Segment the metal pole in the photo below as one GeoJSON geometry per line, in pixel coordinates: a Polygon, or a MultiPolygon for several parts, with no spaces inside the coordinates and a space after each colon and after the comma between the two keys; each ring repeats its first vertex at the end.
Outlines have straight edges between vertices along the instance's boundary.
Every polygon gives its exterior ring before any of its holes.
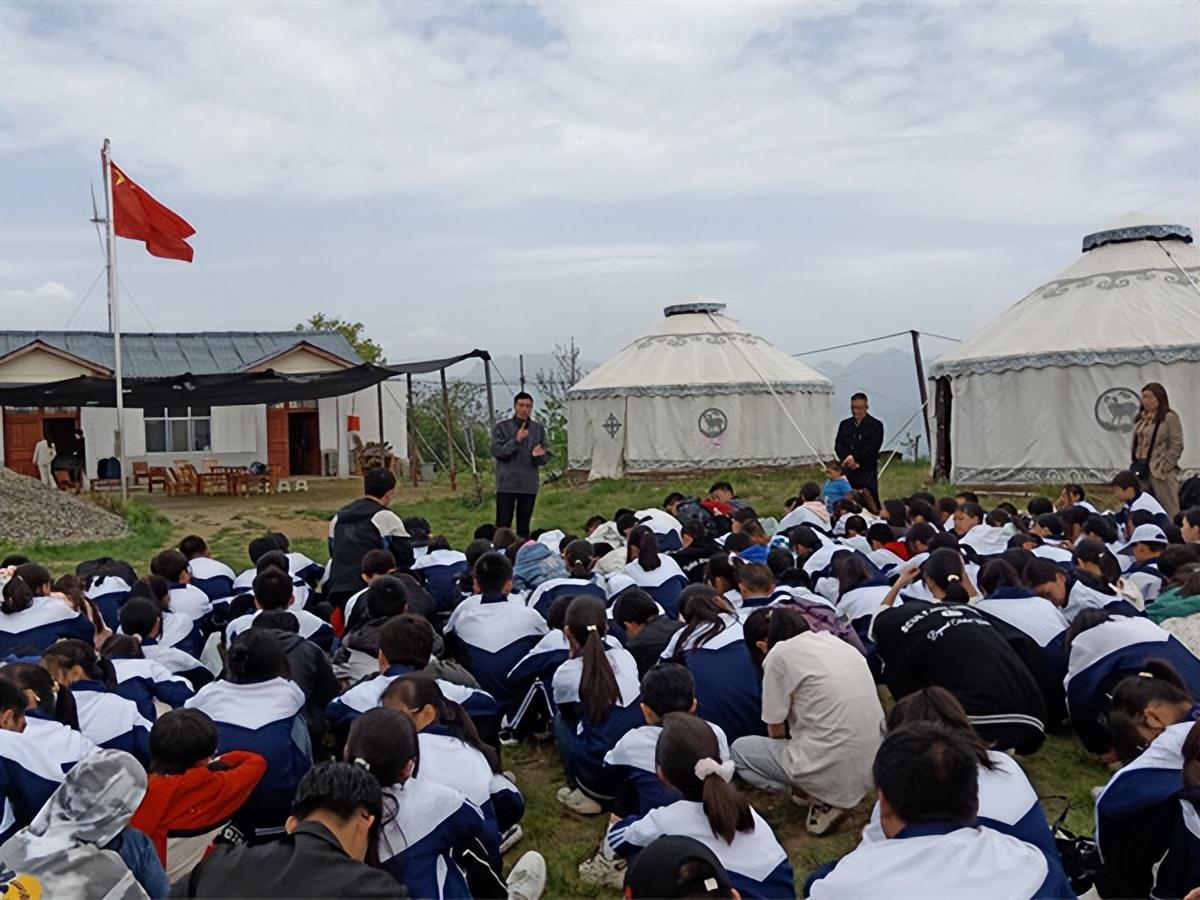
{"type": "Polygon", "coordinates": [[[493,393],[493,388],[490,359],[484,359],[484,369],[489,429],[494,428],[495,424],[495,407],[493,393]]]}
{"type": "Polygon", "coordinates": [[[519,354],[519,376],[520,390],[525,393],[526,387],[524,361],[523,354],[519,354]]]}
{"type": "Polygon", "coordinates": [[[406,373],[407,403],[406,415],[408,444],[408,456],[410,472],[410,480],[413,487],[417,487],[419,482],[416,443],[416,428],[413,417],[414,403],[413,377],[411,373],[406,373]]]}
{"type": "Polygon", "coordinates": [[[921,403],[922,416],[927,446],[932,455],[932,446],[928,410],[928,402],[927,389],[923,366],[922,354],[919,342],[919,332],[915,330],[910,330],[917,379],[921,403]]]}
{"type": "Polygon", "coordinates": [[[453,424],[446,373],[444,367],[440,372],[445,419],[446,432],[448,441],[448,456],[450,480],[452,493],[457,491],[456,469],[454,456],[453,424]]]}
{"type": "Polygon", "coordinates": [[[377,404],[378,426],[378,439],[380,446],[381,460],[384,447],[384,426],[383,403],[382,382],[377,382],[377,404]]]}
{"type": "Polygon", "coordinates": [[[105,188],[106,212],[106,257],[108,289],[109,319],[113,336],[116,420],[115,443],[114,449],[120,472],[122,500],[128,499],[128,491],[125,468],[124,429],[123,367],[120,334],[119,305],[115,251],[115,232],[113,208],[113,193],[110,142],[106,137],[102,149],[102,166],[105,188]]]}

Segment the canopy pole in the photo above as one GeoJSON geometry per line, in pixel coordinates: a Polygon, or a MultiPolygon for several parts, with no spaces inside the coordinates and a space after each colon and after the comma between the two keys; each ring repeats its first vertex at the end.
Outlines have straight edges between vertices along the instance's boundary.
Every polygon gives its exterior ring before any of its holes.
{"type": "Polygon", "coordinates": [[[495,409],[490,359],[484,359],[484,369],[489,429],[494,428],[495,424],[495,409]]]}
{"type": "Polygon", "coordinates": [[[448,457],[450,481],[452,493],[457,491],[456,465],[454,459],[454,449],[453,424],[446,373],[444,367],[440,372],[446,431],[448,442],[448,457]]]}
{"type": "Polygon", "coordinates": [[[121,491],[122,500],[128,500],[128,489],[125,467],[123,373],[119,316],[119,303],[115,251],[115,234],[113,210],[113,191],[111,171],[110,140],[105,138],[102,148],[102,167],[105,189],[106,215],[106,258],[109,316],[110,329],[113,335],[116,423],[114,447],[120,473],[121,491]]]}
{"type": "Polygon", "coordinates": [[[384,439],[384,421],[383,406],[382,381],[376,383],[377,397],[378,435],[378,439],[380,446],[381,458],[382,458],[384,439]]]}
{"type": "Polygon", "coordinates": [[[919,332],[915,330],[910,330],[916,373],[918,384],[925,435],[929,452],[932,453],[932,445],[929,418],[925,411],[928,407],[929,401],[921,351],[919,340],[919,332]]]}
{"type": "Polygon", "coordinates": [[[416,428],[414,420],[414,398],[413,377],[411,373],[406,373],[407,403],[406,415],[408,443],[407,452],[409,463],[411,485],[415,488],[419,484],[416,442],[416,428]]]}

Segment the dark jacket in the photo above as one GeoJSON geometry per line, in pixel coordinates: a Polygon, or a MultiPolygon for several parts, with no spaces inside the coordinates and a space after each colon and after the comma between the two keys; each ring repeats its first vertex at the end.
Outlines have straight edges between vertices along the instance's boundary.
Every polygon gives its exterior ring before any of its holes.
{"type": "Polygon", "coordinates": [[[305,718],[311,729],[318,730],[322,726],[324,709],[341,691],[341,687],[332,670],[329,659],[317,645],[295,633],[276,631],[285,654],[289,669],[291,680],[299,686],[305,695],[305,718]]]}
{"type": "Polygon", "coordinates": [[[699,583],[703,581],[705,567],[709,559],[714,555],[722,551],[722,547],[713,539],[709,537],[695,539],[689,546],[667,554],[673,558],[687,577],[690,583],[699,583]]]}
{"type": "Polygon", "coordinates": [[[851,416],[840,423],[835,442],[835,454],[839,460],[845,460],[847,456],[853,456],[859,467],[872,472],[877,468],[879,455],[883,444],[884,432],[882,422],[867,414],[860,423],[851,416]]]}
{"type": "Polygon", "coordinates": [[[543,425],[531,419],[527,421],[528,435],[524,441],[518,442],[516,436],[521,426],[516,416],[499,422],[492,428],[491,451],[496,461],[496,488],[498,492],[525,494],[537,494],[539,486],[538,467],[545,465],[549,458],[549,446],[543,425]],[[533,448],[540,445],[548,452],[539,458],[532,455],[533,448]]]}
{"type": "Polygon", "coordinates": [[[293,833],[273,842],[257,846],[221,845],[188,876],[173,885],[171,897],[228,898],[406,898],[408,891],[390,875],[351,858],[344,850],[335,835],[318,822],[304,821],[293,833]]]}
{"type": "Polygon", "coordinates": [[[677,620],[673,620],[664,615],[660,615],[647,622],[645,627],[637,636],[629,638],[624,648],[633,656],[637,665],[639,679],[658,663],[662,654],[675,632],[683,628],[684,624],[677,620]]]}
{"type": "Polygon", "coordinates": [[[386,549],[392,552],[401,571],[412,567],[413,553],[407,532],[398,516],[375,498],[364,497],[353,501],[340,509],[331,523],[329,541],[330,565],[327,592],[355,594],[362,586],[361,563],[366,553],[375,549],[386,549]]]}

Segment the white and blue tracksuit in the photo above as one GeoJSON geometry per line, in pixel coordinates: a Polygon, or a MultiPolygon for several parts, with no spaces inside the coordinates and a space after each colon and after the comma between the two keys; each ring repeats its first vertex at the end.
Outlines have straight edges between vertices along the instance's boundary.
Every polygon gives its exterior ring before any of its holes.
{"type": "Polygon", "coordinates": [[[1067,573],[1067,602],[1063,609],[1063,613],[1068,622],[1072,622],[1079,613],[1086,609],[1102,609],[1114,615],[1137,617],[1144,614],[1126,599],[1118,595],[1107,586],[1099,587],[1080,578],[1074,573],[1067,573]]]}
{"type": "MultiPolygon", "coordinates": [[[[891,590],[891,585],[886,578],[873,578],[862,582],[841,594],[836,605],[836,612],[854,628],[867,651],[869,656],[874,656],[874,644],[869,638],[870,625],[874,616],[881,609],[884,599],[891,590]]],[[[902,600],[898,597],[895,605],[902,605],[902,600]]]]}
{"type": "Polygon", "coordinates": [[[527,605],[537,611],[543,618],[547,618],[551,604],[560,596],[576,596],[583,595],[596,597],[607,605],[608,601],[608,593],[605,585],[598,578],[582,579],[568,577],[549,579],[536,587],[528,597],[527,605]]]}
{"type": "Polygon", "coordinates": [[[316,562],[303,553],[292,551],[286,553],[289,563],[289,574],[293,576],[294,581],[298,580],[308,587],[316,586],[324,576],[326,567],[316,562]]]}
{"type": "Polygon", "coordinates": [[[165,667],[149,658],[137,659],[113,658],[112,663],[118,680],[113,692],[136,703],[139,713],[151,723],[157,720],[155,699],[173,708],[179,708],[195,693],[188,679],[174,675],[165,667]]]}
{"type": "Polygon", "coordinates": [[[207,557],[197,557],[189,561],[190,584],[205,593],[211,603],[228,602],[233,593],[235,574],[231,568],[218,560],[207,557]]]}
{"type": "Polygon", "coordinates": [[[456,658],[475,678],[483,689],[493,696],[505,712],[521,700],[508,680],[508,673],[548,631],[545,620],[534,610],[527,607],[521,599],[500,594],[485,594],[468,597],[452,613],[444,629],[447,646],[456,658]]]}
{"type": "MultiPolygon", "coordinates": [[[[604,758],[606,783],[617,787],[613,811],[618,816],[636,815],[641,816],[656,808],[669,805],[683,798],[677,790],[664,782],[657,775],[656,746],[663,729],[661,725],[646,724],[633,729],[622,736],[604,758]]],[[[720,762],[730,759],[729,743],[721,729],[710,723],[718,741],[720,762]]]]}
{"type": "Polygon", "coordinates": [[[132,588],[123,578],[111,575],[101,575],[93,577],[85,591],[85,596],[95,604],[108,628],[115,631],[119,628],[119,613],[132,588]]]}
{"type": "Polygon", "coordinates": [[[74,729],[51,718],[39,710],[26,710],[26,726],[23,736],[34,742],[38,753],[60,768],[64,775],[79,761],[100,749],[91,739],[74,729]]]}
{"type": "Polygon", "coordinates": [[[682,548],[682,525],[679,520],[665,510],[653,508],[636,511],[634,515],[640,525],[644,525],[654,532],[660,553],[670,553],[682,548]]]}
{"type": "Polygon", "coordinates": [[[465,875],[455,860],[458,854],[473,852],[485,860],[489,857],[494,840],[493,828],[486,822],[482,811],[459,791],[429,778],[413,777],[403,784],[390,786],[385,791],[385,803],[396,812],[386,818],[380,832],[378,850],[381,867],[407,887],[410,896],[443,900],[469,900],[472,896],[465,875]]]}
{"type": "MultiPolygon", "coordinates": [[[[761,684],[744,641],[742,626],[732,615],[722,613],[721,619],[725,626],[722,631],[702,644],[698,642],[711,626],[705,623],[689,637],[687,645],[681,648],[682,661],[693,674],[697,703],[697,715],[721,728],[731,742],[748,735],[766,735],[766,727],[761,718],[761,684]]],[[[682,630],[675,633],[661,655],[664,660],[674,659],[682,630]]]]}
{"type": "Polygon", "coordinates": [[[790,900],[796,896],[793,873],[786,854],[768,824],[756,811],[752,811],[754,830],[747,832],[738,832],[730,844],[714,834],[700,802],[679,800],[669,805],[654,809],[644,816],[624,819],[610,826],[606,839],[616,855],[630,859],[661,835],[688,836],[705,845],[717,858],[728,873],[733,886],[745,900],[784,898],[790,900]]]}
{"type": "Polygon", "coordinates": [[[182,650],[160,643],[156,638],[141,638],[141,647],[144,657],[164,667],[173,675],[179,675],[187,679],[195,690],[213,680],[213,673],[199,660],[182,650]]]}
{"type": "Polygon", "coordinates": [[[267,771],[242,809],[247,815],[247,825],[259,839],[282,833],[298,783],[311,766],[311,751],[307,729],[302,714],[306,696],[296,684],[281,677],[264,682],[240,685],[222,679],[207,685],[186,702],[185,706],[206,713],[217,727],[219,751],[243,750],[255,752],[267,760],[267,771]]]}
{"type": "Polygon", "coordinates": [[[1141,755],[1113,775],[1096,800],[1095,838],[1114,892],[1132,896],[1180,897],[1200,883],[1200,819],[1191,800],[1185,799],[1183,745],[1200,710],[1195,707],[1187,720],[1164,729],[1141,755]]]}
{"type": "MultiPolygon", "coordinates": [[[[365,678],[329,703],[325,712],[326,719],[337,734],[347,734],[350,724],[361,714],[378,706],[385,690],[397,678],[417,672],[414,668],[398,664],[391,666],[382,673],[365,678]]],[[[494,717],[499,713],[495,699],[484,691],[437,679],[437,683],[446,699],[459,704],[476,723],[480,718],[494,717]]]]}
{"type": "MultiPolygon", "coordinates": [[[[553,698],[552,681],[555,672],[570,656],[569,643],[564,632],[558,628],[549,632],[509,671],[508,680],[516,692],[522,694],[523,700],[509,717],[511,727],[518,727],[524,717],[540,697],[547,711],[551,716],[558,710],[553,698]]],[[[622,644],[610,633],[605,638],[606,647],[619,648],[622,644]]]]}
{"type": "Polygon", "coordinates": [[[1133,562],[1125,572],[1125,579],[1136,586],[1147,604],[1152,603],[1162,591],[1163,583],[1163,577],[1159,571],[1156,558],[1142,562],[1133,562]]]}
{"type": "Polygon", "coordinates": [[[443,613],[450,612],[463,598],[458,586],[458,579],[467,570],[467,560],[465,555],[457,550],[441,549],[428,552],[416,559],[411,570],[423,578],[426,588],[443,613]]]}
{"type": "Polygon", "coordinates": [[[91,644],[94,638],[94,626],[86,615],[71,608],[66,602],[47,596],[38,595],[33,597],[30,607],[15,613],[0,613],[0,658],[13,657],[40,656],[43,651],[58,640],[65,638],[76,638],[91,644]]]}
{"type": "Polygon", "coordinates": [[[101,748],[122,750],[133,755],[145,766],[150,762],[149,735],[152,723],[141,714],[136,703],[110,690],[100,681],[84,680],[71,684],[70,689],[76,704],[81,732],[101,748]]]}
{"type": "MultiPolygon", "coordinates": [[[[259,573],[255,567],[241,572],[234,581],[231,599],[242,596],[253,594],[253,582],[259,573]]],[[[289,610],[301,610],[305,608],[311,593],[311,590],[306,582],[294,573],[290,573],[292,578],[293,590],[293,603],[289,610]]]]}
{"type": "Polygon", "coordinates": [[[1065,649],[1065,639],[1068,622],[1062,611],[1051,602],[1034,594],[1025,588],[1003,587],[974,604],[976,609],[989,615],[1025,635],[1037,648],[1032,659],[1017,650],[1030,669],[1042,690],[1049,720],[1060,721],[1065,712],[1064,678],[1067,672],[1067,657],[1065,649]]]}
{"type": "MultiPolygon", "coordinates": [[[[319,617],[303,609],[297,609],[294,605],[283,610],[296,617],[299,627],[299,636],[315,644],[327,653],[332,649],[335,636],[330,624],[319,617]]],[[[257,609],[252,613],[245,614],[230,622],[226,629],[226,642],[231,644],[238,635],[250,629],[255,619],[262,611],[257,609]]]]}
{"type": "Polygon", "coordinates": [[[615,792],[614,786],[606,783],[604,768],[604,756],[627,732],[644,724],[645,720],[640,708],[640,686],[636,661],[625,649],[608,647],[604,653],[613,671],[621,696],[609,709],[606,717],[600,722],[591,722],[584,713],[579,694],[583,665],[581,657],[570,658],[559,666],[552,679],[553,698],[556,705],[555,733],[559,753],[562,759],[568,784],[580,788],[586,793],[602,799],[611,798],[615,792]]]}
{"type": "Polygon", "coordinates": [[[0,730],[0,797],[3,801],[3,811],[0,820],[0,841],[6,840],[19,829],[28,826],[64,778],[65,772],[56,761],[54,754],[47,752],[34,740],[22,733],[0,730]]]}
{"type": "Polygon", "coordinates": [[[678,600],[680,593],[689,583],[687,578],[673,558],[660,554],[659,559],[660,565],[652,571],[645,570],[637,559],[627,564],[621,572],[662,607],[670,618],[677,618],[679,613],[678,600]]]}
{"type": "Polygon", "coordinates": [[[1078,634],[1071,644],[1065,686],[1070,720],[1084,747],[1094,753],[1105,753],[1112,744],[1106,725],[1108,698],[1119,681],[1125,677],[1137,675],[1151,658],[1166,661],[1176,670],[1193,697],[1200,696],[1200,661],[1176,638],[1146,617],[1116,617],[1078,634]]]}

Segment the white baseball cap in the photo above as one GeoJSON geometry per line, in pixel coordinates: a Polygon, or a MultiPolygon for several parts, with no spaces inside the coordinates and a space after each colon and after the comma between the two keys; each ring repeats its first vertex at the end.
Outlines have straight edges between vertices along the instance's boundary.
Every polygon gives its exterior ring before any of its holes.
{"type": "Polygon", "coordinates": [[[1127,555],[1131,554],[1134,545],[1140,543],[1154,543],[1167,544],[1168,540],[1164,532],[1159,526],[1152,524],[1144,524],[1136,527],[1127,543],[1120,549],[1119,553],[1127,555]]]}

